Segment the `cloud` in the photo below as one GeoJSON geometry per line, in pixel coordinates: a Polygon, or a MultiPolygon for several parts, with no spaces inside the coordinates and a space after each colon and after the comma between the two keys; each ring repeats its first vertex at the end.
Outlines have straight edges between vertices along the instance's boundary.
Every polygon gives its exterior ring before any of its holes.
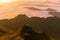
{"type": "Polygon", "coordinates": [[[43,10],[38,8],[32,7],[25,7],[23,8],[27,8],[34,11],[41,11],[43,10]]]}
{"type": "Polygon", "coordinates": [[[52,15],[49,15],[48,13],[38,12],[41,11],[40,9],[32,6],[36,6],[35,4],[34,5],[24,5],[29,3],[24,3],[23,1],[22,3],[19,2],[18,3],[11,3],[11,4],[7,4],[5,5],[4,3],[3,7],[0,7],[1,12],[0,13],[1,15],[0,15],[0,19],[5,19],[8,18],[9,20],[10,18],[14,18],[16,16],[20,14],[25,14],[31,17],[31,16],[38,16],[38,17],[47,17],[52,15]],[[28,9],[25,8],[23,7],[28,7],[28,9]],[[31,6],[31,7],[28,7],[28,6],[31,6]],[[33,10],[35,10],[34,12],[33,10]],[[29,10],[29,9],[31,9],[29,10]],[[32,10],[30,11],[30,10],[32,10]],[[33,7],[33,8],[32,7],[33,7]],[[32,15],[33,14],[33,15],[32,15]],[[48,16],[47,16],[48,15],[48,16]]]}

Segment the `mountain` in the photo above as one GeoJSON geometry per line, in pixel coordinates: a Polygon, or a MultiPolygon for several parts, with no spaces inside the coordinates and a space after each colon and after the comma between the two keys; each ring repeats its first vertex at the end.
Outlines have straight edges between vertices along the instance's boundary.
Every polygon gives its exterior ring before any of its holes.
{"type": "Polygon", "coordinates": [[[39,33],[42,32],[46,32],[49,36],[54,37],[58,40],[60,39],[60,30],[59,32],[60,28],[60,18],[54,17],[43,18],[37,17],[32,17],[30,18],[24,14],[24,15],[21,14],[12,19],[8,19],[0,20],[0,27],[1,25],[3,29],[4,26],[5,30],[9,31],[8,32],[12,31],[10,32],[16,32],[20,27],[20,30],[22,26],[26,24],[30,25],[35,31],[39,33]]]}
{"type": "Polygon", "coordinates": [[[60,12],[51,12],[50,10],[49,14],[57,17],[60,18],[60,12]]]}
{"type": "Polygon", "coordinates": [[[55,16],[59,18],[60,18],[60,12],[57,12],[57,10],[50,8],[46,9],[46,11],[49,11],[48,14],[55,16]]]}
{"type": "Polygon", "coordinates": [[[0,20],[0,25],[6,28],[7,29],[17,30],[19,27],[17,27],[23,24],[27,24],[26,23],[28,19],[29,18],[25,15],[18,15],[18,16],[14,18],[9,20],[9,19],[0,20]]]}

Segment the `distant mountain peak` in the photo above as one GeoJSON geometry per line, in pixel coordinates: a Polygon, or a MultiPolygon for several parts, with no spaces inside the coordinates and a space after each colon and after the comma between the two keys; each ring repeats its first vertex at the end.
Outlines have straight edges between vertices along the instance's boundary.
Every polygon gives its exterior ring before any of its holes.
{"type": "Polygon", "coordinates": [[[27,18],[29,17],[24,14],[21,14],[15,17],[16,18],[27,17],[27,18]]]}
{"type": "Polygon", "coordinates": [[[57,17],[60,18],[60,12],[49,12],[49,14],[57,17]]]}

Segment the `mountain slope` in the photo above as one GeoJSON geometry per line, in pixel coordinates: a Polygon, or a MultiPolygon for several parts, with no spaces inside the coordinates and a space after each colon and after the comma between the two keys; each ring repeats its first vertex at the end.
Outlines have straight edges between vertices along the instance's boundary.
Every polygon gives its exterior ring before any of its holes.
{"type": "MultiPolygon", "coordinates": [[[[27,24],[28,24],[37,32],[41,32],[42,31],[46,32],[49,36],[56,37],[58,39],[60,39],[60,30],[59,32],[60,28],[60,18],[54,17],[43,18],[37,17],[32,17],[30,18],[25,15],[20,15],[16,16],[16,17],[12,19],[8,19],[0,20],[0,26],[2,26],[6,28],[7,31],[8,29],[13,32],[15,32],[24,25],[27,24]]],[[[9,31],[8,30],[8,32],[9,32],[9,31]]]]}

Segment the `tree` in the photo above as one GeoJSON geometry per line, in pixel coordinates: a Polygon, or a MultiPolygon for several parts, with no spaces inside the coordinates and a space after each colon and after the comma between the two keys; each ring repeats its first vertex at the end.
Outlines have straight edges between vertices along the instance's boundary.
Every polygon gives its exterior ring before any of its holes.
{"type": "Polygon", "coordinates": [[[49,38],[46,33],[42,32],[44,33],[38,33],[34,31],[36,30],[32,30],[34,29],[29,26],[25,25],[24,25],[21,31],[21,35],[22,35],[24,40],[49,40],[49,38]]]}
{"type": "Polygon", "coordinates": [[[2,36],[6,34],[7,32],[0,28],[0,36],[2,36]]]}

